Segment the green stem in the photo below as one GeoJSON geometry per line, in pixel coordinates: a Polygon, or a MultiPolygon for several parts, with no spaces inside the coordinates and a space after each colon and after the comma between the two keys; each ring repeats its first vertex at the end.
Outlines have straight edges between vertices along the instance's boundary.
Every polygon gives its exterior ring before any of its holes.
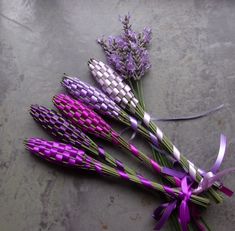
{"type": "MultiPolygon", "coordinates": [[[[165,158],[167,157],[163,156],[157,152],[154,148],[152,148],[152,152],[154,160],[158,162],[160,165],[164,166],[171,167],[169,161],[165,158]]],[[[145,104],[144,99],[143,88],[141,79],[135,81],[137,86],[137,93],[139,97],[138,98],[140,104],[145,111],[145,104]]],[[[170,218],[170,222],[173,226],[175,231],[181,231],[181,229],[177,218],[177,214],[174,212],[170,218]]],[[[165,182],[165,179],[162,177],[160,177],[160,181],[165,182]]],[[[148,137],[148,133],[146,133],[146,137],[148,137]]]]}
{"type": "MultiPolygon", "coordinates": [[[[165,149],[167,151],[172,154],[174,145],[173,144],[169,139],[169,138],[164,135],[163,136],[162,140],[161,138],[161,143],[165,149]]],[[[218,191],[216,186],[212,186],[212,187],[208,189],[208,191],[210,194],[215,200],[218,203],[222,202],[223,198],[219,192],[218,191]]],[[[180,163],[183,168],[187,172],[189,172],[189,161],[181,154],[179,163],[180,163]]],[[[139,105],[137,105],[136,115],[138,115],[138,117],[142,119],[144,116],[145,112],[141,106],[139,105]]],[[[152,133],[157,134],[157,132],[156,132],[158,128],[156,124],[151,121],[150,122],[148,128],[152,133]]],[[[196,171],[196,181],[199,183],[202,178],[197,168],[196,171]]]]}

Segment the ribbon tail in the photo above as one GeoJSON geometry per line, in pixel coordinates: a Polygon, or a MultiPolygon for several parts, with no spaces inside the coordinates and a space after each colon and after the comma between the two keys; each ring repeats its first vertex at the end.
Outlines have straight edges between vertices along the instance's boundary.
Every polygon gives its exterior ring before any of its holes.
{"type": "Polygon", "coordinates": [[[190,221],[190,214],[188,206],[186,201],[185,200],[183,201],[182,202],[180,206],[179,217],[179,219],[182,229],[182,231],[188,231],[188,225],[190,221]]]}
{"type": "Polygon", "coordinates": [[[166,204],[168,205],[164,204],[164,205],[157,208],[154,212],[154,217],[158,222],[154,229],[155,230],[160,230],[163,226],[165,223],[169,218],[173,211],[176,207],[176,203],[178,202],[174,201],[171,203],[166,204]]]}
{"type": "Polygon", "coordinates": [[[177,177],[180,179],[184,178],[186,175],[186,173],[184,172],[178,171],[167,167],[163,167],[162,172],[163,173],[170,176],[177,177]]]}
{"type": "Polygon", "coordinates": [[[235,172],[235,167],[231,167],[231,168],[226,169],[222,171],[221,171],[214,176],[209,180],[209,185],[211,186],[214,182],[218,180],[222,177],[230,173],[235,172]]]}
{"type": "Polygon", "coordinates": [[[211,167],[211,172],[213,172],[215,174],[219,169],[221,165],[225,155],[226,145],[226,137],[222,134],[221,133],[220,140],[220,145],[219,152],[217,156],[217,158],[212,168],[211,167]]]}
{"type": "Polygon", "coordinates": [[[219,189],[219,190],[229,197],[232,197],[234,193],[233,191],[223,185],[222,184],[220,188],[219,189]]]}
{"type": "Polygon", "coordinates": [[[190,116],[184,116],[172,118],[153,118],[150,120],[155,121],[160,121],[165,122],[170,121],[168,122],[173,121],[184,121],[198,119],[209,115],[210,114],[215,112],[218,111],[224,107],[224,104],[222,104],[218,106],[207,111],[190,116]]]}

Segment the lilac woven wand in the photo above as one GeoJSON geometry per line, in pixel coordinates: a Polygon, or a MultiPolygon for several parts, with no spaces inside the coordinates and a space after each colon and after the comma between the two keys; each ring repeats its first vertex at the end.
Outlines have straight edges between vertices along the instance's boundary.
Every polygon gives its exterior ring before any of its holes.
{"type": "Polygon", "coordinates": [[[135,118],[129,115],[111,99],[101,91],[98,89],[80,80],[76,77],[64,76],[62,82],[62,84],[71,95],[85,104],[100,114],[114,119],[132,128],[134,132],[139,132],[143,136],[156,147],[160,149],[157,137],[154,134],[150,132],[140,124],[138,122],[135,118]]]}
{"type": "MultiPolygon", "coordinates": [[[[37,155],[41,158],[56,164],[62,165],[75,168],[98,172],[100,174],[104,175],[108,175],[116,177],[133,182],[139,185],[165,193],[171,197],[175,197],[180,199],[182,197],[182,193],[179,189],[175,188],[171,188],[148,180],[141,176],[137,177],[130,174],[130,175],[120,170],[111,167],[96,160],[85,154],[85,152],[74,147],[68,144],[61,143],[53,141],[48,141],[43,139],[37,138],[30,138],[24,142],[27,150],[29,150],[33,155],[37,155]]],[[[208,199],[193,195],[190,198],[191,201],[201,206],[206,207],[209,203],[208,199]]]]}

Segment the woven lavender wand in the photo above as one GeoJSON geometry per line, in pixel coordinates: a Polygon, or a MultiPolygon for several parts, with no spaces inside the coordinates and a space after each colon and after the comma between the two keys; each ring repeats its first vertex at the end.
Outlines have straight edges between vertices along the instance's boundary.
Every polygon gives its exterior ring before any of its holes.
{"type": "Polygon", "coordinates": [[[97,144],[78,128],[75,127],[71,122],[66,120],[58,113],[45,107],[37,105],[31,105],[30,109],[30,113],[34,120],[37,122],[52,135],[58,139],[66,143],[69,143],[78,148],[82,148],[90,153],[95,157],[99,157],[104,160],[112,166],[122,170],[128,173],[134,175],[138,174],[133,170],[121,162],[120,160],[116,159],[110,154],[101,147],[97,145],[97,144]]]}
{"type": "MultiPolygon", "coordinates": [[[[193,179],[199,183],[202,179],[202,172],[190,161],[185,158],[173,144],[155,124],[151,119],[150,115],[144,111],[139,102],[135,97],[130,88],[118,74],[111,68],[107,65],[100,61],[94,60],[96,59],[91,59],[88,63],[88,65],[94,78],[100,85],[103,91],[112,99],[124,109],[132,113],[138,117],[150,130],[156,136],[163,146],[182,166],[189,174],[193,179]]],[[[208,189],[216,201],[221,202],[222,200],[221,196],[212,188],[208,189]]]]}
{"type": "MultiPolygon", "coordinates": [[[[96,160],[85,154],[85,152],[74,147],[68,144],[61,143],[53,141],[48,141],[43,139],[37,138],[31,138],[24,141],[27,150],[29,150],[33,155],[37,155],[41,158],[56,164],[63,165],[69,167],[88,170],[98,172],[99,174],[117,177],[125,180],[130,181],[143,186],[147,188],[156,190],[165,193],[171,197],[175,197],[180,199],[182,193],[179,189],[175,188],[171,188],[148,180],[141,176],[137,177],[130,174],[130,175],[118,169],[113,168],[96,160]]],[[[190,200],[196,204],[206,207],[209,203],[208,199],[195,195],[191,195],[190,200]]]]}
{"type": "Polygon", "coordinates": [[[80,80],[76,77],[64,76],[62,82],[62,84],[71,95],[85,104],[100,114],[109,117],[118,121],[132,128],[134,132],[139,132],[143,136],[156,147],[159,148],[158,140],[156,136],[140,124],[138,122],[135,118],[129,115],[111,99],[101,91],[98,89],[80,80]]]}
{"type": "Polygon", "coordinates": [[[179,177],[183,175],[166,167],[163,167],[143,153],[137,148],[132,144],[127,142],[116,132],[97,114],[91,109],[77,100],[73,99],[68,96],[63,94],[58,94],[53,99],[54,105],[67,117],[75,124],[79,126],[84,132],[87,132],[101,138],[120,146],[132,154],[132,155],[140,160],[148,166],[152,167],[156,172],[166,175],[173,175],[173,177],[167,176],[169,180],[177,185],[180,185],[179,177]]]}

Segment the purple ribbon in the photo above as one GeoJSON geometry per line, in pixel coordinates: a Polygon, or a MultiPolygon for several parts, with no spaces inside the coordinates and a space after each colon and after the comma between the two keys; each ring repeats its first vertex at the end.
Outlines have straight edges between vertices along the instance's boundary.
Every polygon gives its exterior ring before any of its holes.
{"type": "Polygon", "coordinates": [[[191,188],[191,184],[188,184],[187,179],[187,177],[186,177],[184,178],[183,179],[181,185],[182,192],[181,196],[183,199],[180,205],[179,210],[179,223],[181,224],[182,230],[183,231],[187,231],[188,229],[188,225],[190,221],[190,213],[189,209],[188,202],[192,193],[191,188]]]}
{"type": "Polygon", "coordinates": [[[156,209],[153,214],[153,218],[158,221],[157,225],[155,226],[154,230],[160,230],[169,218],[173,211],[177,208],[178,200],[181,199],[181,201],[179,207],[179,217],[178,217],[180,225],[181,225],[182,231],[187,231],[188,229],[188,225],[190,221],[190,213],[189,209],[188,202],[192,193],[191,188],[191,182],[189,185],[188,179],[190,178],[186,177],[185,176],[181,182],[181,193],[178,198],[171,202],[170,202],[163,204],[156,209]]]}
{"type": "MultiPolygon", "coordinates": [[[[192,190],[192,183],[189,183],[190,176],[186,176],[182,179],[181,184],[181,192],[178,198],[173,201],[163,204],[156,209],[153,214],[154,219],[158,221],[157,225],[155,226],[155,230],[160,230],[175,209],[179,206],[179,215],[178,219],[182,229],[182,231],[188,231],[188,225],[190,221],[191,215],[190,217],[190,212],[197,225],[200,231],[204,231],[205,229],[204,225],[199,222],[200,213],[195,206],[191,205],[189,210],[188,204],[191,194],[197,194],[201,193],[209,188],[219,180],[223,176],[235,171],[235,167],[229,168],[222,171],[218,172],[221,165],[223,161],[225,155],[226,145],[226,137],[221,133],[220,140],[220,146],[218,155],[214,164],[212,167],[210,172],[206,172],[201,170],[203,175],[203,178],[199,184],[197,188],[192,190]],[[178,204],[179,198],[181,201],[179,205],[178,204]]],[[[223,186],[222,186],[220,191],[224,192],[228,195],[232,195],[233,192],[229,189],[223,186]]]]}
{"type": "Polygon", "coordinates": [[[105,157],[105,150],[102,148],[104,147],[98,146],[98,152],[99,156],[103,159],[105,159],[106,155],[105,157]]]}
{"type": "Polygon", "coordinates": [[[131,136],[128,140],[128,142],[132,141],[136,136],[138,129],[138,122],[134,117],[130,116],[129,115],[130,127],[127,127],[120,131],[119,134],[120,135],[121,135],[125,132],[129,130],[131,127],[133,131],[131,136]]]}
{"type": "MultiPolygon", "coordinates": [[[[235,172],[235,167],[232,167],[219,172],[218,171],[223,161],[225,155],[226,145],[226,137],[222,134],[221,133],[220,140],[220,146],[217,158],[214,164],[209,172],[202,171],[203,178],[196,189],[194,189],[193,193],[196,194],[198,194],[206,190],[212,186],[214,184],[219,182],[216,182],[222,178],[220,177],[222,177],[232,172],[235,172]]],[[[229,189],[224,186],[220,183],[220,191],[224,192],[226,195],[231,196],[232,196],[233,192],[229,189]]]]}

